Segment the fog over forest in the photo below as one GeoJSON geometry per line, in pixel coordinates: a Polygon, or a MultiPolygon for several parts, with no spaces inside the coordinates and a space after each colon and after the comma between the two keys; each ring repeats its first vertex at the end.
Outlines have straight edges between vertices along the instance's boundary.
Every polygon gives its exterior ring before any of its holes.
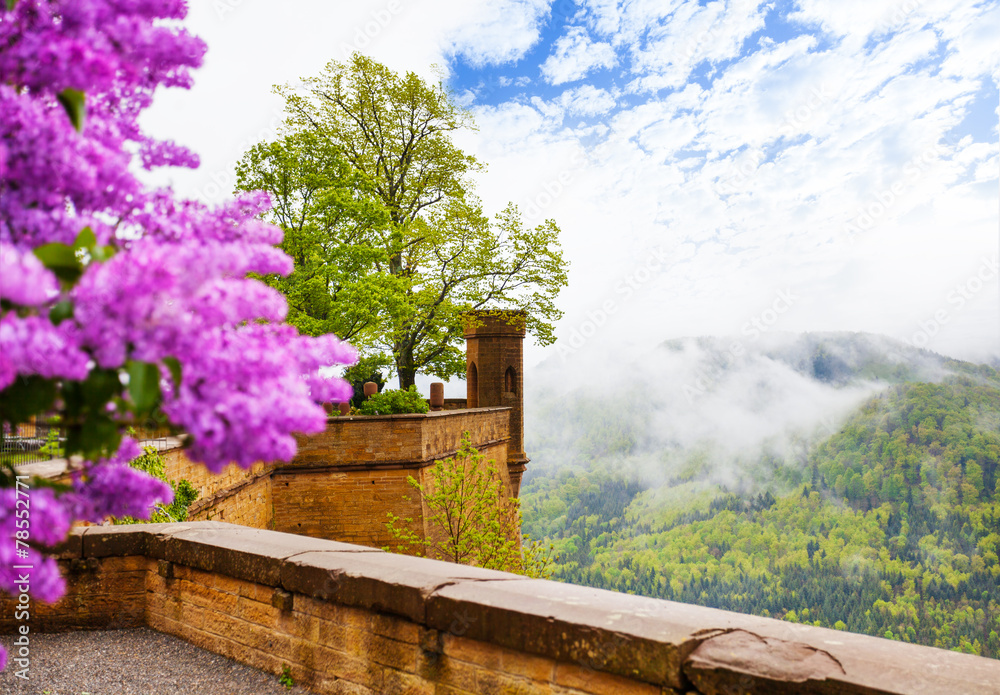
{"type": "Polygon", "coordinates": [[[832,435],[861,403],[890,384],[905,380],[935,382],[949,374],[945,357],[881,336],[857,333],[767,333],[754,340],[734,337],[682,338],[668,341],[633,361],[581,349],[565,359],[555,356],[526,374],[525,424],[526,448],[533,460],[528,476],[551,474],[556,469],[596,458],[608,459],[607,464],[640,477],[652,488],[683,474],[697,456],[703,479],[728,486],[748,485],[746,466],[765,455],[786,459],[804,458],[810,445],[832,435]]]}

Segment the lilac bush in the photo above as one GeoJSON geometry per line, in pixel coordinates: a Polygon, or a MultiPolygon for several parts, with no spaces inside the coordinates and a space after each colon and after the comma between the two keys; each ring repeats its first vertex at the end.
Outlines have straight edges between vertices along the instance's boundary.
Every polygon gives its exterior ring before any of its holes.
{"type": "Polygon", "coordinates": [[[190,87],[190,70],[200,65],[206,46],[176,24],[187,13],[184,0],[8,0],[0,9],[0,293],[0,418],[9,428],[46,413],[59,413],[67,431],[66,452],[71,461],[72,484],[59,489],[30,483],[30,514],[18,516],[15,472],[8,463],[0,467],[0,591],[16,593],[17,565],[31,565],[30,592],[34,598],[54,602],[65,588],[49,549],[64,539],[74,519],[99,522],[109,515],[147,518],[153,502],[171,500],[170,487],[126,465],[140,450],[122,431],[156,412],[193,438],[187,455],[217,472],[228,464],[290,459],[296,453],[293,432],[321,432],[327,419],[321,403],[349,399],[350,385],[319,373],[322,368],[356,361],[355,349],[333,336],[309,339],[283,323],[287,307],[282,295],[247,274],[289,273],[292,260],[275,248],[282,231],[258,219],[270,204],[265,193],[245,194],[217,208],[177,198],[170,189],[150,189],[135,176],[132,167],[198,166],[198,157],[181,146],[144,136],[137,121],[159,87],[190,87]]]}

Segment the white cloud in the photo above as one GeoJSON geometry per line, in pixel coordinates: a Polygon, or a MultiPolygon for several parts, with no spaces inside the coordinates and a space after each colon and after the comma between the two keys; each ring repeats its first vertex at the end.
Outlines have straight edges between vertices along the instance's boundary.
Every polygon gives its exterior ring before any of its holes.
{"type": "Polygon", "coordinates": [[[594,116],[607,113],[613,109],[616,104],[614,96],[608,90],[596,88],[592,85],[583,85],[577,88],[564,91],[559,98],[559,103],[567,115],[594,116]]]}
{"type": "MultiPolygon", "coordinates": [[[[505,63],[520,59],[539,39],[539,23],[549,10],[547,0],[497,0],[489,2],[472,2],[464,4],[458,12],[461,18],[458,22],[448,27],[444,33],[448,52],[463,57],[476,66],[505,63]]],[[[437,16],[444,16],[439,12],[432,12],[437,16]]]]}
{"type": "Polygon", "coordinates": [[[706,61],[714,65],[738,56],[745,40],[763,27],[768,7],[760,0],[732,0],[726,3],[716,2],[703,6],[697,3],[638,3],[626,6],[620,19],[622,29],[615,43],[628,49],[633,59],[632,73],[636,76],[629,87],[639,93],[655,93],[662,89],[682,87],[695,67],[706,61]]]}
{"type": "MultiPolygon", "coordinates": [[[[772,8],[754,0],[702,4],[677,0],[588,0],[578,26],[546,48],[538,46],[541,24],[560,7],[524,0],[497,5],[461,0],[436,0],[420,6],[408,6],[367,42],[364,51],[398,71],[411,70],[433,79],[430,65],[457,57],[476,65],[510,62],[502,71],[519,96],[485,108],[486,92],[468,80],[457,85],[475,111],[479,132],[459,134],[459,145],[489,164],[476,188],[491,212],[514,200],[532,225],[552,216],[559,224],[572,282],[558,301],[567,314],[556,330],[563,337],[609,298],[619,305],[592,343],[604,358],[679,335],[730,334],[766,306],[776,289],[793,286],[801,298],[781,320],[782,330],[870,330],[909,339],[985,257],[996,254],[998,145],[996,136],[948,140],[988,84],[1000,84],[1000,5],[969,0],[899,0],[892,3],[801,0],[791,21],[801,34],[750,41],[772,8]],[[669,250],[669,261],[626,299],[615,289],[656,246],[669,250]],[[614,65],[614,84],[578,84],[562,91],[550,88],[614,65]],[[541,80],[521,58],[533,47],[550,54],[541,80]],[[850,240],[844,230],[866,214],[872,222],[850,240]],[[708,62],[711,74],[695,83],[690,71],[708,62]]],[[[342,51],[385,5],[380,1],[347,6],[291,2],[279,27],[266,9],[244,2],[222,21],[195,3],[193,30],[209,40],[209,61],[190,94],[157,96],[154,131],[194,147],[206,163],[201,171],[171,173],[186,195],[212,184],[280,110],[268,86],[312,74],[342,51]],[[267,36],[270,51],[261,51],[254,36],[267,36]]],[[[996,278],[991,286],[951,316],[927,347],[972,358],[1000,346],[996,278]]],[[[554,350],[526,347],[529,365],[554,350]]]]}
{"type": "Polygon", "coordinates": [[[582,79],[595,68],[611,68],[617,63],[616,53],[609,43],[593,42],[583,27],[572,27],[556,41],[553,52],[541,66],[541,73],[550,84],[558,85],[563,83],[582,79]]]}

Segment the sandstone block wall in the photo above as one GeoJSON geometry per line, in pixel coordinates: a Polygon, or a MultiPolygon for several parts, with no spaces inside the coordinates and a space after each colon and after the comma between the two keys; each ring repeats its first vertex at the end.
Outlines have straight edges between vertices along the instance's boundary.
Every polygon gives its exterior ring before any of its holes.
{"type": "Polygon", "coordinates": [[[411,476],[426,485],[426,470],[436,461],[454,455],[461,443],[462,433],[469,432],[473,445],[488,459],[495,459],[509,491],[512,485],[506,469],[509,413],[508,408],[484,408],[476,410],[456,410],[417,415],[331,417],[323,434],[299,438],[299,454],[291,463],[257,464],[246,470],[232,464],[219,474],[212,474],[202,466],[189,461],[180,447],[163,452],[168,479],[187,479],[200,493],[189,511],[191,521],[213,520],[383,548],[394,542],[386,527],[389,511],[402,519],[412,519],[411,526],[419,535],[427,534],[426,511],[421,505],[419,492],[406,481],[411,476]]]}
{"type": "Polygon", "coordinates": [[[422,535],[424,527],[419,492],[406,481],[410,475],[419,476],[419,469],[378,469],[369,471],[352,471],[322,470],[314,472],[300,470],[276,471],[272,479],[274,487],[274,529],[281,531],[381,548],[391,545],[392,539],[385,526],[388,511],[399,517],[413,519],[412,528],[422,535]]]}
{"type": "Polygon", "coordinates": [[[386,528],[389,513],[411,521],[409,527],[426,538],[428,510],[421,503],[419,491],[407,481],[410,476],[425,486],[429,484],[429,471],[434,462],[453,456],[460,447],[463,433],[469,431],[472,444],[485,458],[495,460],[509,494],[510,482],[506,469],[509,410],[504,407],[461,411],[443,411],[421,415],[404,415],[330,418],[326,432],[299,440],[299,453],[291,464],[281,464],[272,473],[273,529],[380,548],[394,546],[394,540],[386,528]]]}
{"type": "Polygon", "coordinates": [[[282,465],[283,470],[335,465],[338,469],[392,467],[407,464],[424,463],[452,455],[459,448],[462,432],[469,431],[474,446],[493,449],[494,454],[500,454],[499,447],[503,445],[505,455],[509,432],[509,408],[481,408],[476,410],[431,412],[424,414],[377,416],[331,417],[325,432],[315,435],[298,437],[299,450],[293,462],[282,465]]]}
{"type": "Polygon", "coordinates": [[[193,521],[223,521],[250,527],[264,529],[274,528],[273,499],[272,495],[273,483],[272,474],[269,472],[259,477],[248,479],[230,489],[221,491],[211,498],[195,502],[189,510],[189,518],[193,521]]]}
{"type": "Polygon", "coordinates": [[[177,447],[162,451],[160,456],[164,459],[166,476],[172,480],[187,479],[200,494],[196,503],[202,507],[210,506],[217,495],[229,493],[234,489],[268,475],[274,465],[258,463],[250,468],[245,469],[233,464],[229,465],[220,473],[214,474],[202,465],[191,461],[186,457],[184,448],[177,447]]]}
{"type": "MultiPolygon", "coordinates": [[[[35,607],[33,630],[115,628],[140,622],[236,660],[275,673],[288,663],[295,681],[318,693],[534,694],[559,695],[642,693],[665,695],[731,695],[735,693],[932,694],[995,695],[1000,678],[1000,661],[801,625],[391,554],[368,548],[215,522],[78,528],[63,549],[61,562],[69,584],[68,596],[50,608],[35,607]]],[[[9,648],[15,626],[11,598],[0,597],[0,638],[9,648]]]]}

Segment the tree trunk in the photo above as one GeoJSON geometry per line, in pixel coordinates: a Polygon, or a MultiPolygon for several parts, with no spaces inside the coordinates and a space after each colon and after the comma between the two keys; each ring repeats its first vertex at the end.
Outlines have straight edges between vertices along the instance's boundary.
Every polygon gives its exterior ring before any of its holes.
{"type": "Polygon", "coordinates": [[[396,364],[400,389],[405,390],[415,383],[416,368],[414,364],[413,351],[412,346],[401,349],[396,364]]]}

